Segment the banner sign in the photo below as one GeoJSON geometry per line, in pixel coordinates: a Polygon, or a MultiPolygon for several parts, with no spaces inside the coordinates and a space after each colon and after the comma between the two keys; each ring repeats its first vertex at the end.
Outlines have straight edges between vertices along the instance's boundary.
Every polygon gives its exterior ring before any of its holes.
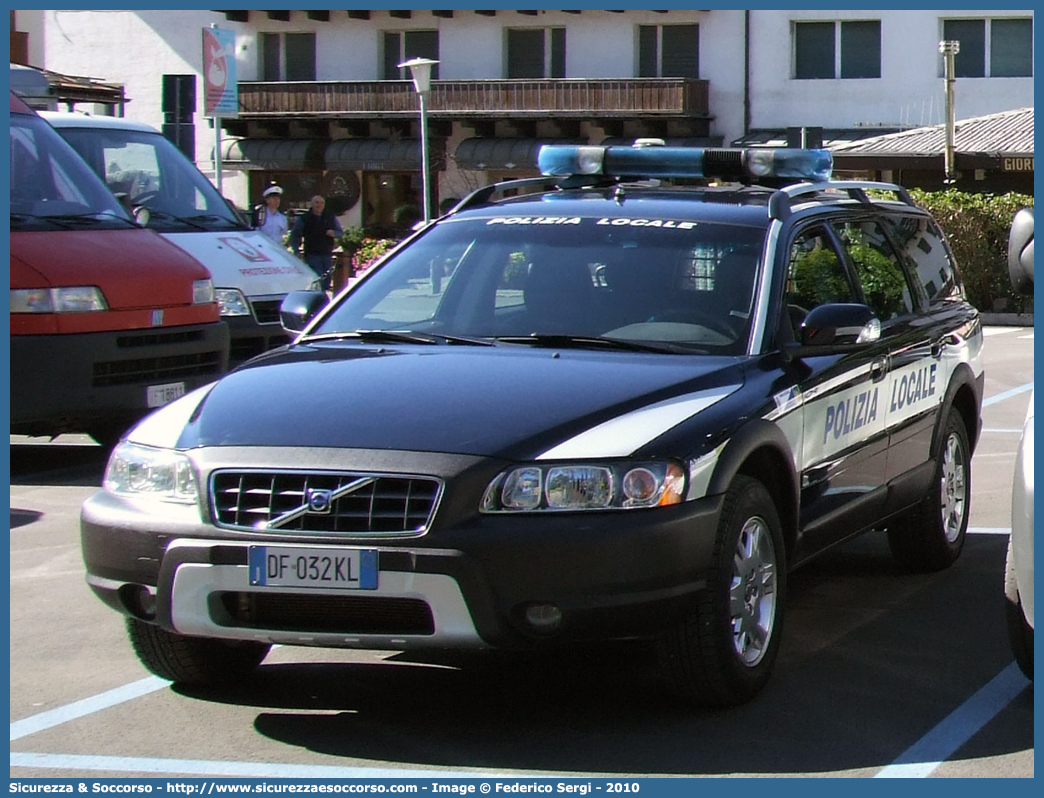
{"type": "Polygon", "coordinates": [[[238,89],[235,53],[235,32],[215,27],[203,28],[204,115],[212,117],[234,117],[238,115],[238,89]]]}

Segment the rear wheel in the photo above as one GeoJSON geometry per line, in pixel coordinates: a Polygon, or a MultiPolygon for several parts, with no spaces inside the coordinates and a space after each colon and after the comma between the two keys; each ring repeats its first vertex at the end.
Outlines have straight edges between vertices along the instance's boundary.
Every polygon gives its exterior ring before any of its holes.
{"type": "Polygon", "coordinates": [[[967,432],[962,417],[952,407],[947,415],[942,444],[937,458],[935,474],[930,492],[918,505],[902,517],[895,520],[888,530],[889,545],[894,558],[902,567],[915,571],[936,571],[948,567],[958,558],[965,540],[971,492],[970,451],[967,432]]]}
{"type": "Polygon", "coordinates": [[[1033,658],[1034,628],[1027,622],[1018,589],[1012,553],[1012,545],[1009,539],[1006,563],[1005,580],[1006,615],[1010,644],[1017,664],[1028,679],[1033,680],[1033,658]]]}
{"type": "Polygon", "coordinates": [[[270,650],[270,644],[248,641],[230,641],[181,635],[133,618],[127,618],[127,629],[132,648],[144,666],[153,674],[183,685],[210,686],[228,683],[242,679],[252,674],[270,650]]]}
{"type": "Polygon", "coordinates": [[[761,690],[769,678],[779,648],[785,592],[784,546],[778,514],[768,491],[760,481],[738,475],[726,492],[714,552],[714,561],[706,589],[700,595],[694,612],[662,636],[657,647],[661,670],[674,694],[690,702],[709,707],[733,706],[749,700],[761,690]]]}

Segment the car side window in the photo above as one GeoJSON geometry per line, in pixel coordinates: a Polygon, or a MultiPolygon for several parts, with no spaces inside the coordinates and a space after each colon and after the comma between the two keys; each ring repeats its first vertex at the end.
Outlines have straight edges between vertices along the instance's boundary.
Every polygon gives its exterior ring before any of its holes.
{"type": "Polygon", "coordinates": [[[924,293],[925,300],[930,304],[947,301],[964,299],[963,287],[940,229],[931,218],[917,216],[902,216],[889,219],[889,227],[902,259],[924,293]]]}
{"type": "Polygon", "coordinates": [[[820,224],[800,232],[790,245],[786,303],[791,323],[795,333],[809,311],[822,304],[858,302],[858,299],[840,256],[829,233],[820,224]]]}
{"type": "Polygon", "coordinates": [[[879,222],[871,219],[839,221],[833,224],[834,230],[846,251],[859,279],[865,300],[882,322],[914,312],[915,301],[903,269],[896,254],[879,222]]]}

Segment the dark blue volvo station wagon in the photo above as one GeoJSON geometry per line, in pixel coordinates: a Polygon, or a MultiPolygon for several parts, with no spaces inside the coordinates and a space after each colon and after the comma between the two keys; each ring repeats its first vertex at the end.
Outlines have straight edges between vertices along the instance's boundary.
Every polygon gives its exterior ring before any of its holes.
{"type": "Polygon", "coordinates": [[[82,510],[82,542],[90,587],[125,617],[132,645],[147,669],[174,682],[204,684],[245,678],[275,644],[374,649],[536,649],[594,641],[631,640],[654,648],[667,685],[695,705],[726,706],[749,700],[766,684],[780,646],[788,572],[829,547],[870,529],[885,532],[898,563],[917,571],[949,566],[961,552],[969,516],[971,455],[980,430],[982,330],[941,230],[899,185],[830,180],[830,153],[800,150],[702,150],[642,142],[635,147],[544,146],[539,161],[545,176],[486,187],[415,233],[332,304],[323,294],[292,293],[283,304],[283,321],[298,337],[144,419],[113,451],[103,485],[82,510]]]}

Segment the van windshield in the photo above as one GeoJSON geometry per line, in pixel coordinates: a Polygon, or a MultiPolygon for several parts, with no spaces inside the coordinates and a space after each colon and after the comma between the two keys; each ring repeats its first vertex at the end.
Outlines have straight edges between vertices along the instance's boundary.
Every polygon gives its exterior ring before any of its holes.
{"type": "Polygon", "coordinates": [[[44,120],[35,115],[12,113],[10,117],[10,207],[12,230],[48,230],[106,226],[125,228],[134,225],[126,212],[98,178],[44,120]]]}
{"type": "Polygon", "coordinates": [[[241,229],[245,226],[214,186],[170,141],[158,133],[97,127],[73,127],[55,124],[59,132],[107,184],[112,192],[129,208],[145,207],[150,211],[147,226],[160,232],[184,232],[241,229]]]}

